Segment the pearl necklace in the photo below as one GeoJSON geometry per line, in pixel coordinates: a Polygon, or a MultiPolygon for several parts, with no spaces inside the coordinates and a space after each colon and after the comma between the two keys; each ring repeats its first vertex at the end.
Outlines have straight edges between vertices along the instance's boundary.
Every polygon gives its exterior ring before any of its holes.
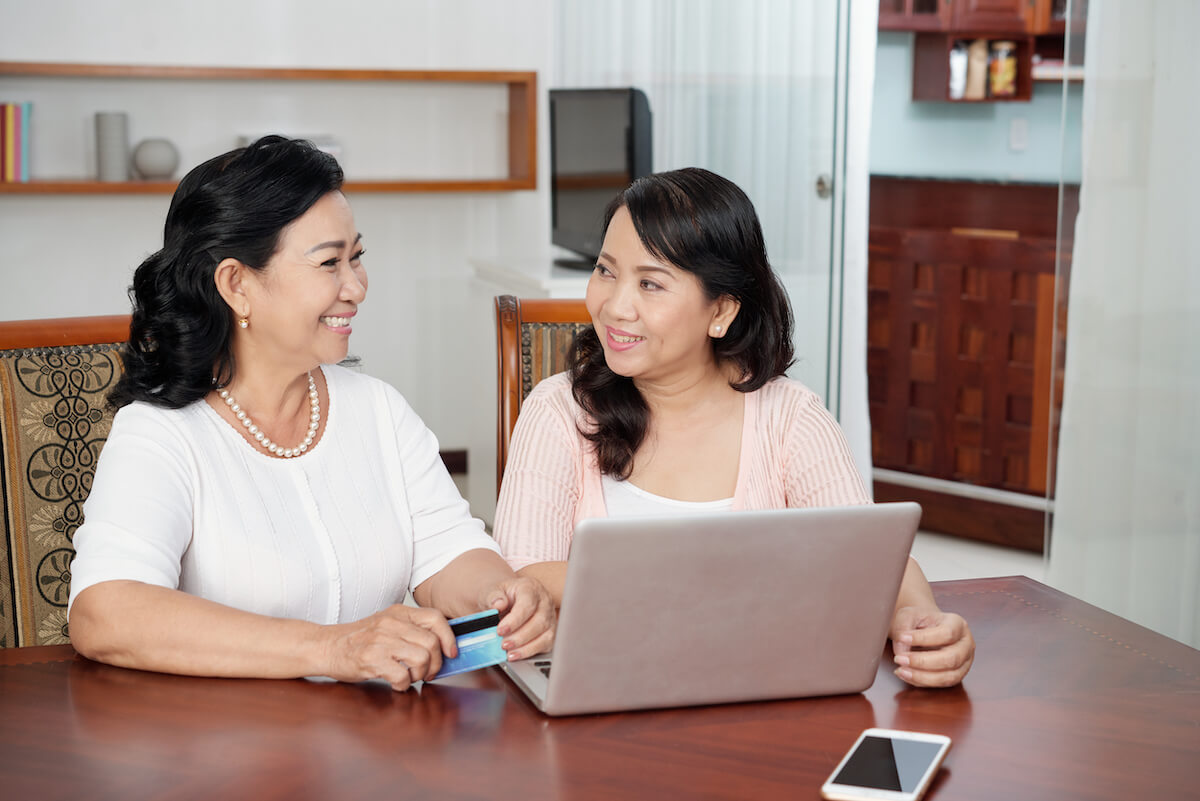
{"type": "Polygon", "coordinates": [[[306,437],[299,445],[293,448],[282,448],[268,438],[239,405],[227,389],[222,389],[219,394],[241,424],[261,447],[274,455],[289,458],[298,456],[305,452],[312,444],[320,425],[320,412],[319,397],[311,371],[308,375],[308,393],[311,407],[310,420],[306,437]]]}

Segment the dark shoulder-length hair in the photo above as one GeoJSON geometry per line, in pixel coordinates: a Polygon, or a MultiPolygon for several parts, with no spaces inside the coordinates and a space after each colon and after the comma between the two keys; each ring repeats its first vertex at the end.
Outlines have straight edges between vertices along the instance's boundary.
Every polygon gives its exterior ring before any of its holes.
{"type": "MultiPolygon", "coordinates": [[[[750,199],[737,185],[720,176],[696,167],[655,174],[637,180],[609,203],[604,220],[605,232],[618,209],[627,208],[642,245],[655,256],[697,276],[709,300],[728,296],[740,302],[740,309],[724,337],[710,339],[716,362],[735,366],[737,378],[730,385],[741,393],[757,390],[769,380],[784,373],[793,362],[792,315],[787,296],[769,263],[759,220],[750,199]]],[[[577,336],[568,359],[574,397],[595,424],[581,432],[594,446],[602,473],[626,479],[649,424],[649,408],[631,380],[609,370],[598,335],[590,328],[577,336]]]]}
{"type": "Polygon", "coordinates": [[[341,189],[344,175],[336,160],[307,141],[267,135],[247,146],[222,154],[192,169],[180,183],[172,199],[165,221],[163,247],[137,267],[129,293],[132,304],[130,338],[122,350],[125,372],[108,397],[116,409],[136,400],[176,409],[202,398],[215,386],[226,386],[233,378],[235,367],[232,352],[233,313],[218,291],[213,276],[221,260],[232,257],[255,270],[263,270],[277,250],[282,230],[310,209],[324,195],[341,189]]]}

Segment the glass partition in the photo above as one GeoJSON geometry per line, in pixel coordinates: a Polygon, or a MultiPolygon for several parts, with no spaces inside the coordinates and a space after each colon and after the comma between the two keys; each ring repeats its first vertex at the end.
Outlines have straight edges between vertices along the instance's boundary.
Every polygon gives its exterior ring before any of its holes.
{"type": "Polygon", "coordinates": [[[1195,236],[1195,187],[1200,178],[1200,160],[1192,134],[1200,124],[1200,107],[1191,101],[1195,80],[1194,33],[1200,29],[1200,5],[1191,0],[1162,0],[1139,4],[1092,0],[1089,7],[1072,0],[1066,13],[1068,59],[1076,61],[1085,49],[1084,95],[1079,124],[1083,142],[1078,214],[1072,220],[1065,184],[1061,208],[1063,239],[1058,260],[1060,350],[1056,355],[1057,452],[1054,457],[1053,514],[1047,528],[1048,582],[1061,590],[1194,647],[1200,646],[1200,421],[1200,271],[1200,239],[1195,236]]]}
{"type": "Polygon", "coordinates": [[[1061,170],[1055,255],[1055,288],[1052,366],[1052,382],[1047,389],[1050,394],[1048,428],[1050,433],[1046,469],[1047,480],[1046,487],[1047,509],[1044,528],[1044,554],[1049,560],[1058,459],[1058,446],[1063,398],[1068,322],[1068,300],[1083,167],[1082,162],[1083,112],[1082,95],[1086,46],[1087,0],[1052,0],[1051,21],[1062,25],[1064,30],[1061,79],[1062,111],[1060,134],[1061,170]]]}

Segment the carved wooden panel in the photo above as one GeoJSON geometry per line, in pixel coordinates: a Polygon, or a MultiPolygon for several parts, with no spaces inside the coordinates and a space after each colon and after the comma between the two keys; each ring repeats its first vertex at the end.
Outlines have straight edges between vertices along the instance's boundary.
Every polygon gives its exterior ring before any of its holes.
{"type": "MultiPolygon", "coordinates": [[[[1066,331],[1066,286],[1077,195],[1070,187],[1065,194],[1061,259],[1056,280],[1055,233],[1059,219],[1057,187],[939,181],[876,177],[872,179],[868,271],[868,382],[874,466],[923,476],[1040,496],[1053,495],[1053,467],[1066,331]]],[[[1006,529],[1002,541],[1040,551],[1043,539],[1039,512],[1006,529]]],[[[957,511],[948,517],[929,507],[940,493],[925,492],[926,519],[969,520],[959,509],[965,499],[946,500],[957,511]]],[[[975,530],[948,532],[1001,542],[982,511],[975,530]]]]}
{"type": "Polygon", "coordinates": [[[1054,274],[1031,272],[1027,265],[1036,258],[1022,242],[959,253],[959,259],[945,262],[922,250],[943,245],[949,258],[954,256],[956,234],[942,234],[942,242],[924,237],[917,248],[905,234],[879,233],[869,266],[868,365],[875,465],[974,484],[1041,494],[1045,491],[1054,287],[1054,274]]]}

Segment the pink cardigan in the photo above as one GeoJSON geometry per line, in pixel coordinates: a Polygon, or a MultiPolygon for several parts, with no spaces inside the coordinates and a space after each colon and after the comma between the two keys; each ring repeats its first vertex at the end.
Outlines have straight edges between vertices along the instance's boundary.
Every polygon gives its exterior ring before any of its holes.
{"type": "MultiPolygon", "coordinates": [[[[588,419],[573,398],[568,376],[563,372],[542,381],[525,400],[515,427],[497,508],[493,534],[514,570],[537,562],[566,560],[575,524],[585,518],[607,516],[600,472],[590,444],[577,428],[588,419]]],[[[755,392],[746,393],[739,469],[732,509],[760,509],[870,504],[870,498],[855,467],[841,429],[815,393],[793,380],[777,377],[755,392]]]]}

